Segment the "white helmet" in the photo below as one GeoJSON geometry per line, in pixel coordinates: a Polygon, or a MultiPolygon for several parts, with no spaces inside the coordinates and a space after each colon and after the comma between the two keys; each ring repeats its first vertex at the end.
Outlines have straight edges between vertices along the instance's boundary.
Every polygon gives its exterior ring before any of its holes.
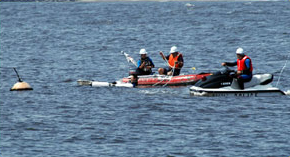
{"type": "Polygon", "coordinates": [[[178,52],[177,48],[178,47],[174,46],[172,47],[171,48],[170,53],[173,53],[178,52]]]}
{"type": "Polygon", "coordinates": [[[147,53],[145,49],[141,49],[139,53],[140,55],[144,54],[148,54],[147,53]]]}
{"type": "Polygon", "coordinates": [[[239,48],[236,50],[236,54],[243,55],[244,55],[244,52],[242,48],[239,48]]]}

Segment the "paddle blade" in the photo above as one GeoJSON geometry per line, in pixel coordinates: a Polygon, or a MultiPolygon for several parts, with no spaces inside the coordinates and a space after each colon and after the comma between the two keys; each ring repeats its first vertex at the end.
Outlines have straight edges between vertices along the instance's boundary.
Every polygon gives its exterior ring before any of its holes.
{"type": "Polygon", "coordinates": [[[127,62],[131,63],[130,62],[136,66],[137,68],[137,63],[133,58],[129,56],[130,55],[126,53],[123,51],[120,52],[126,57],[127,61],[127,62]]]}

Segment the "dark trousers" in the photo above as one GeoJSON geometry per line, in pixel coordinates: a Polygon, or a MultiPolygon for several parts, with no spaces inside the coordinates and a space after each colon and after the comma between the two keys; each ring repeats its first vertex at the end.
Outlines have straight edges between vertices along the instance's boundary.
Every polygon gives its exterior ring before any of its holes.
{"type": "Polygon", "coordinates": [[[244,82],[248,82],[252,80],[250,79],[253,77],[247,78],[246,79],[242,77],[237,77],[237,80],[240,87],[240,89],[244,89],[244,82]]]}
{"type": "Polygon", "coordinates": [[[169,68],[164,68],[164,74],[166,75],[169,71],[174,70],[173,76],[178,76],[180,73],[181,69],[176,69],[178,68],[173,69],[169,68]]]}
{"type": "Polygon", "coordinates": [[[137,68],[136,71],[136,75],[149,75],[153,72],[151,71],[145,71],[141,69],[137,68]]]}

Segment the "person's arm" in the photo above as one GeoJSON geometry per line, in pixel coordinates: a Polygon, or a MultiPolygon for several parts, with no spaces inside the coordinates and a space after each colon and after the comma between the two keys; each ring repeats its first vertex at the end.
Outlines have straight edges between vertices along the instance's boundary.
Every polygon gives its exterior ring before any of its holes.
{"type": "Polygon", "coordinates": [[[166,58],[168,62],[170,55],[167,55],[166,58]]]}
{"type": "Polygon", "coordinates": [[[246,70],[244,70],[243,69],[242,74],[250,74],[251,63],[250,59],[247,59],[245,60],[246,70]]]}
{"type": "Polygon", "coordinates": [[[245,62],[247,70],[251,69],[250,68],[250,63],[251,65],[250,60],[251,59],[246,59],[245,62]]]}
{"type": "MultiPolygon", "coordinates": [[[[145,68],[149,70],[153,68],[154,68],[154,64],[151,58],[148,57],[149,63],[150,61],[150,66],[146,66],[145,68]]],[[[145,62],[144,61],[144,65],[143,68],[145,66],[145,62]]]]}
{"type": "Polygon", "coordinates": [[[224,62],[223,61],[222,66],[236,66],[237,64],[237,62],[224,62]]]}
{"type": "Polygon", "coordinates": [[[138,68],[140,69],[144,68],[141,66],[144,65],[140,63],[142,63],[141,60],[138,60],[137,65],[138,68]]]}
{"type": "Polygon", "coordinates": [[[149,58],[149,59],[151,63],[151,68],[154,68],[155,66],[151,58],[149,58]]]}
{"type": "Polygon", "coordinates": [[[164,55],[162,51],[160,51],[160,54],[163,60],[166,60],[166,57],[164,55]]]}
{"type": "Polygon", "coordinates": [[[180,54],[180,56],[178,58],[178,62],[177,63],[179,68],[182,68],[184,64],[184,62],[182,54],[180,54]]]}

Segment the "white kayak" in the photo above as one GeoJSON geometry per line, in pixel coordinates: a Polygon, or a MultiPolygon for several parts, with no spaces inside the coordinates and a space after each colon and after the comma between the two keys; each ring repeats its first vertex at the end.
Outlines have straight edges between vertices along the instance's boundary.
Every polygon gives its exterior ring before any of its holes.
{"type": "Polygon", "coordinates": [[[190,88],[190,93],[196,96],[232,96],[251,97],[261,97],[278,96],[285,95],[285,93],[278,88],[274,87],[269,84],[270,85],[259,85],[252,87],[244,89],[234,89],[231,87],[230,86],[221,88],[203,88],[194,86],[190,88]]]}
{"type": "Polygon", "coordinates": [[[123,87],[132,88],[133,86],[133,84],[129,83],[124,83],[120,81],[110,82],[105,82],[93,81],[83,80],[79,80],[77,81],[78,85],[86,85],[94,87],[123,87]]]}
{"type": "Polygon", "coordinates": [[[286,95],[287,93],[282,91],[278,88],[271,85],[271,83],[273,80],[273,75],[271,74],[257,74],[253,75],[251,81],[244,83],[244,89],[241,89],[239,83],[238,85],[237,79],[234,78],[230,75],[233,71],[227,68],[227,69],[220,71],[216,72],[212,75],[208,76],[205,78],[197,82],[194,86],[190,87],[190,94],[192,94],[198,96],[242,96],[247,97],[270,96],[275,96],[286,95]]]}

